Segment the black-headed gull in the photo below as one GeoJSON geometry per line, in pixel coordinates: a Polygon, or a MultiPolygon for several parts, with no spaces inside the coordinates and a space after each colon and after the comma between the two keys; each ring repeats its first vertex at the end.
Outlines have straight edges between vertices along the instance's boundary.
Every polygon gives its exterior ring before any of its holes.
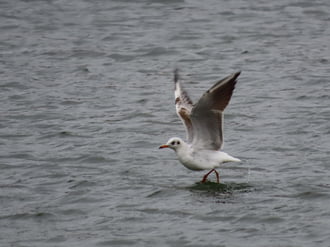
{"type": "Polygon", "coordinates": [[[181,138],[176,137],[170,138],[166,144],[158,148],[172,148],[176,153],[180,162],[187,168],[193,170],[210,170],[203,178],[201,182],[206,182],[208,176],[211,172],[215,172],[219,184],[219,173],[214,169],[219,167],[221,163],[228,162],[239,162],[240,160],[231,156],[224,152],[220,151],[223,145],[223,111],[229,102],[236,84],[240,71],[230,75],[214,84],[209,90],[205,92],[196,104],[193,104],[187,93],[182,87],[179,81],[178,70],[175,70],[174,74],[175,92],[175,98],[176,112],[181,119],[186,129],[188,142],[183,141],[181,138]]]}

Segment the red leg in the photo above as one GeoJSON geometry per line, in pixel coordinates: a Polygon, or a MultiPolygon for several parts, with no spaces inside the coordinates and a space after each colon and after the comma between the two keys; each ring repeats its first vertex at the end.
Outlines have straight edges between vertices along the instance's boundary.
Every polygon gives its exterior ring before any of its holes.
{"type": "Polygon", "coordinates": [[[218,174],[217,170],[213,169],[216,175],[217,181],[217,183],[220,183],[219,172],[218,174]]]}
{"type": "Polygon", "coordinates": [[[201,183],[205,183],[208,176],[208,175],[214,171],[217,173],[215,170],[216,169],[213,169],[211,170],[206,174],[204,176],[201,182],[201,183]]]}

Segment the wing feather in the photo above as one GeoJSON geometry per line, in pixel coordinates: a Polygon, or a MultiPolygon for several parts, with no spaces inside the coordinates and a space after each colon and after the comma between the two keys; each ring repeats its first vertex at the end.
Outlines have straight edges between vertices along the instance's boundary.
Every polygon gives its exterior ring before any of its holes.
{"type": "Polygon", "coordinates": [[[225,108],[228,104],[232,95],[237,79],[241,72],[237,72],[219,81],[208,90],[203,95],[197,103],[193,108],[191,112],[190,117],[193,129],[193,138],[192,142],[193,146],[197,146],[204,149],[219,150],[223,145],[223,112],[225,108]]]}
{"type": "Polygon", "coordinates": [[[189,143],[193,140],[193,127],[192,122],[190,117],[192,109],[193,109],[193,105],[192,101],[185,90],[182,87],[182,86],[179,81],[179,76],[177,68],[174,72],[174,80],[175,88],[174,92],[175,96],[175,103],[177,115],[179,116],[184,125],[186,129],[187,137],[189,143]]]}

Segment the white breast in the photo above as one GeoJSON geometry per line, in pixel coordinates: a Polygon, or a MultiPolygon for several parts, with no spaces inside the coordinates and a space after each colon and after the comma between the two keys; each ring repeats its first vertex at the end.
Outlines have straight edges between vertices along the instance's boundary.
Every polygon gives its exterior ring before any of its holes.
{"type": "Polygon", "coordinates": [[[233,157],[224,152],[219,151],[207,150],[203,150],[195,151],[193,150],[189,147],[190,148],[177,150],[177,154],[180,161],[183,165],[189,169],[194,170],[208,170],[213,169],[219,167],[221,163],[228,162],[236,162],[240,161],[240,160],[233,157]]]}

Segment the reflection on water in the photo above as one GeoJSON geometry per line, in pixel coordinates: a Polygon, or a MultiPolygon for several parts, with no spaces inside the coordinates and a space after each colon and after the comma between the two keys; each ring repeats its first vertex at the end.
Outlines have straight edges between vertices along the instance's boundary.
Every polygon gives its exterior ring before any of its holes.
{"type": "Polygon", "coordinates": [[[200,191],[213,192],[217,192],[227,194],[231,194],[235,192],[247,192],[251,190],[252,186],[246,183],[217,183],[208,181],[204,183],[198,182],[192,186],[188,187],[192,190],[200,191]]]}

